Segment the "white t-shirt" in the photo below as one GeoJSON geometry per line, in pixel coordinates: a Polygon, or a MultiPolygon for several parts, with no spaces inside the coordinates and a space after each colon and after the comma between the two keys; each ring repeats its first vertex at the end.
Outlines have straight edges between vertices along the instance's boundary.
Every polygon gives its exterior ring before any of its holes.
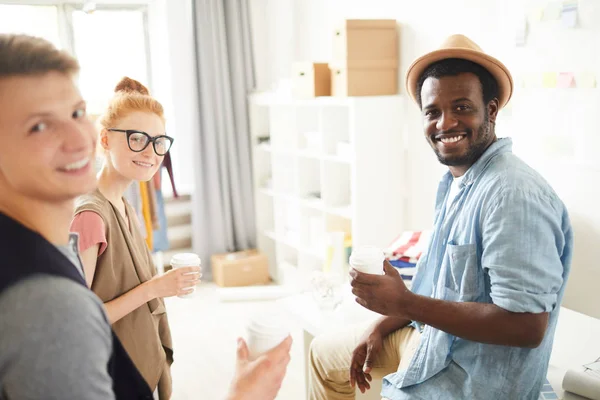
{"type": "Polygon", "coordinates": [[[463,176],[454,178],[450,188],[450,192],[447,199],[446,208],[446,214],[447,214],[453,201],[459,192],[459,187],[464,177],[464,174],[463,176]]]}
{"type": "Polygon", "coordinates": [[[69,244],[64,246],[56,246],[59,251],[68,258],[71,262],[77,269],[80,274],[85,278],[83,266],[81,260],[79,256],[78,245],[79,236],[75,233],[70,233],[69,244]]]}

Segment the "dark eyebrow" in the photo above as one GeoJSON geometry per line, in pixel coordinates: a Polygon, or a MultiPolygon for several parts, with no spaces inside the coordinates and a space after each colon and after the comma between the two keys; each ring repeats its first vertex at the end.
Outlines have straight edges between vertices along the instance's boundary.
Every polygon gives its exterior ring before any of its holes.
{"type": "MultiPolygon", "coordinates": [[[[460,97],[462,98],[459,98],[452,100],[452,104],[455,104],[463,102],[467,102],[471,104],[473,104],[473,102],[471,99],[464,97],[460,97]]],[[[426,111],[437,108],[437,104],[433,103],[422,108],[422,111],[426,111]]]]}
{"type": "Polygon", "coordinates": [[[422,108],[422,111],[426,111],[432,109],[437,108],[437,105],[433,104],[430,104],[422,108]]]}
{"type": "Polygon", "coordinates": [[[468,98],[464,97],[460,98],[459,98],[452,101],[452,103],[466,102],[473,103],[473,101],[468,98]]]}

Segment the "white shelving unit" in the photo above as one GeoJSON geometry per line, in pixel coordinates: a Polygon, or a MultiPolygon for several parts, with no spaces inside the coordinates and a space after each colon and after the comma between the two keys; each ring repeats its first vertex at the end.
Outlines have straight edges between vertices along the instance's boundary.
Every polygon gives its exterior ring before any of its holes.
{"type": "Polygon", "coordinates": [[[401,96],[338,98],[325,97],[303,100],[279,99],[267,94],[250,96],[249,104],[253,150],[253,172],[257,226],[258,248],[270,258],[270,272],[274,280],[283,280],[282,271],[293,270],[304,276],[314,270],[322,269],[327,256],[328,232],[341,231],[351,234],[353,246],[370,244],[384,247],[403,230],[406,199],[405,134],[402,121],[406,100],[401,96]]]}

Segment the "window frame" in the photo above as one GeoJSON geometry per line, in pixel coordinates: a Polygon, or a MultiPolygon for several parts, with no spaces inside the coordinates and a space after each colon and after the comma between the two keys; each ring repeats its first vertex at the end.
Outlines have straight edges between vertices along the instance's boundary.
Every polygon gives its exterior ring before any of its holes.
{"type": "MultiPolygon", "coordinates": [[[[64,49],[76,57],[74,28],[72,16],[74,11],[82,11],[85,5],[91,1],[75,0],[62,1],[58,0],[0,0],[0,5],[41,6],[55,6],[57,9],[57,22],[60,42],[64,49]]],[[[148,88],[152,93],[154,79],[153,75],[152,60],[152,55],[150,41],[149,12],[149,7],[153,2],[153,0],[128,0],[124,2],[104,0],[106,1],[94,1],[90,3],[95,3],[95,10],[101,11],[106,10],[138,11],[142,13],[144,36],[144,49],[146,56],[146,67],[148,83],[148,88]]]]}

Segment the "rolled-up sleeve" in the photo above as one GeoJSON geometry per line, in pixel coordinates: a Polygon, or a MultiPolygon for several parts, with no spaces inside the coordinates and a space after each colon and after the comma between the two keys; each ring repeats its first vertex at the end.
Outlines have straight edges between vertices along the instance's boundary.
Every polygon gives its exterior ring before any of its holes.
{"type": "Polygon", "coordinates": [[[512,312],[522,312],[539,313],[552,311],[557,304],[559,292],[563,284],[564,276],[564,266],[561,258],[565,248],[566,238],[563,229],[564,205],[548,196],[538,195],[515,190],[498,196],[482,218],[482,266],[489,276],[491,291],[491,299],[495,305],[512,312]]]}

